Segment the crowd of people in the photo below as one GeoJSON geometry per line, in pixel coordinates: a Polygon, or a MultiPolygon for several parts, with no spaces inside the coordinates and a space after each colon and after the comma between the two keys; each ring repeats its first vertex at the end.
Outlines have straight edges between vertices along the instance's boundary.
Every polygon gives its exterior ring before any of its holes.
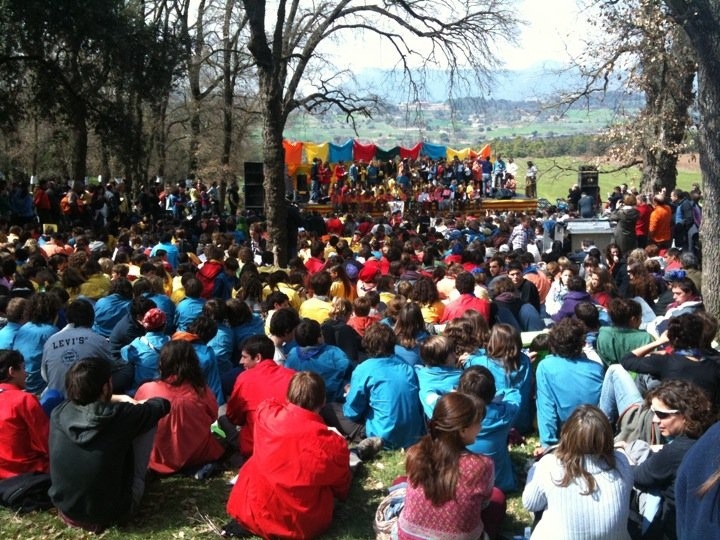
{"type": "MultiPolygon", "coordinates": [[[[182,206],[162,202],[150,188],[130,208],[117,185],[101,191],[104,211],[60,217],[38,206],[35,219],[4,224],[0,238],[0,416],[0,480],[48,473],[51,501],[67,524],[96,532],[129,519],[141,505],[146,478],[185,473],[201,480],[225,467],[240,467],[227,504],[226,536],[309,538],[323,533],[332,524],[334,501],[348,497],[353,470],[383,449],[407,449],[406,476],[398,479],[389,517],[397,538],[499,538],[507,493],[522,490],[524,507],[537,514],[533,538],[717,538],[720,474],[715,453],[717,407],[720,396],[720,354],[712,347],[719,322],[704,309],[698,247],[684,224],[690,195],[657,193],[646,210],[633,193],[624,193],[608,211],[617,222],[614,241],[601,251],[589,240],[577,251],[554,237],[557,224],[580,215],[576,204],[565,211],[552,207],[537,215],[420,214],[411,219],[296,212],[297,238],[288,268],[271,267],[264,225],[221,216],[212,189],[194,186],[198,198],[182,206]],[[537,432],[540,440],[526,484],[511,461],[507,446],[537,432]],[[43,227],[58,217],[60,230],[43,227]]],[[[179,188],[165,190],[166,197],[185,196],[179,188]]],[[[73,188],[75,206],[84,194],[73,188]]]]}

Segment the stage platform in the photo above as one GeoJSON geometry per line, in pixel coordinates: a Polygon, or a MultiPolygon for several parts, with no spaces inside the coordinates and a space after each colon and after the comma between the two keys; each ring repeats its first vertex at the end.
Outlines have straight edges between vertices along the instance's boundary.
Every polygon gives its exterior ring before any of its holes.
{"type": "MultiPolygon", "coordinates": [[[[507,212],[518,212],[534,214],[538,208],[538,200],[521,197],[517,197],[510,199],[482,199],[461,205],[457,203],[450,208],[439,209],[437,204],[423,206],[428,212],[440,215],[451,213],[460,214],[483,214],[487,211],[491,214],[507,212]]],[[[299,207],[307,211],[316,211],[324,216],[331,213],[360,215],[368,213],[374,217],[379,217],[388,211],[387,203],[370,202],[347,203],[336,207],[331,204],[318,204],[298,203],[299,207]]],[[[413,203],[407,211],[415,214],[423,207],[418,203],[413,203]]]]}

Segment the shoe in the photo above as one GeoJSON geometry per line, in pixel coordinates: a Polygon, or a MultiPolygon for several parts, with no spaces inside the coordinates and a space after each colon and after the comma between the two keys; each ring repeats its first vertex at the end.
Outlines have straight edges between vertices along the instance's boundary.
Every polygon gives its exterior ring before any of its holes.
{"type": "Polygon", "coordinates": [[[358,456],[363,461],[367,461],[375,457],[383,449],[383,440],[379,437],[368,437],[359,442],[355,450],[358,456]]]}
{"type": "Polygon", "coordinates": [[[223,526],[221,530],[220,536],[230,538],[249,538],[255,535],[240,525],[237,521],[233,519],[223,526]]]}
{"type": "Polygon", "coordinates": [[[195,480],[205,480],[211,476],[217,471],[219,466],[216,462],[211,462],[204,465],[197,470],[193,476],[195,480]]]}

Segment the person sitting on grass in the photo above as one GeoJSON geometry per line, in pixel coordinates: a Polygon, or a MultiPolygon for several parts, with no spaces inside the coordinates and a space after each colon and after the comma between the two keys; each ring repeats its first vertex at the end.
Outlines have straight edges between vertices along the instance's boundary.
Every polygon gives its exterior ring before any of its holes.
{"type": "Polygon", "coordinates": [[[281,399],[286,395],[290,381],[295,372],[275,362],[273,358],[275,351],[275,346],[272,340],[264,335],[256,335],[248,338],[240,345],[241,355],[240,362],[244,370],[237,378],[231,394],[228,400],[226,415],[228,420],[236,426],[240,426],[239,441],[240,453],[247,458],[253,453],[254,431],[258,406],[264,401],[271,398],[281,399]]]}
{"type": "Polygon", "coordinates": [[[381,323],[376,323],[368,329],[362,341],[369,358],[356,367],[353,373],[341,415],[343,419],[339,428],[350,440],[364,439],[366,434],[369,438],[380,437],[386,448],[406,448],[415,443],[424,432],[424,420],[418,397],[419,390],[416,376],[412,367],[394,354],[395,344],[395,334],[391,328],[381,323]]]}
{"type": "Polygon", "coordinates": [[[350,456],[347,444],[343,438],[325,425],[319,413],[325,402],[326,390],[322,376],[311,372],[298,372],[291,378],[286,400],[269,399],[260,405],[257,411],[253,456],[242,466],[227,503],[227,512],[234,519],[223,528],[223,536],[249,537],[255,535],[265,538],[316,538],[331,526],[335,499],[344,500],[348,497],[351,483],[350,456]]]}
{"type": "Polygon", "coordinates": [[[349,379],[348,371],[350,366],[350,362],[347,356],[340,348],[324,343],[320,323],[311,319],[303,319],[295,330],[295,339],[298,345],[290,351],[285,362],[285,366],[296,371],[310,371],[318,374],[323,378],[327,392],[327,402],[342,402],[345,386],[349,379]]]}
{"type": "Polygon", "coordinates": [[[135,397],[139,402],[154,397],[161,397],[167,399],[171,406],[169,415],[159,421],[149,462],[149,469],[160,474],[171,474],[190,469],[195,469],[208,463],[219,460],[223,455],[225,450],[211,432],[210,427],[217,418],[218,412],[217,402],[212,392],[207,385],[196,354],[191,344],[186,341],[170,341],[162,347],[159,357],[159,370],[160,380],[145,383],[138,390],[135,397]]]}
{"type": "Polygon", "coordinates": [[[138,509],[144,491],[147,466],[158,421],[170,412],[170,403],[164,398],[152,398],[141,404],[125,395],[113,395],[111,377],[111,364],[103,360],[91,358],[81,360],[73,365],[67,373],[65,386],[68,399],[53,410],[50,425],[50,469],[52,485],[48,493],[62,520],[72,526],[99,533],[112,524],[122,522],[138,509]]]}
{"type": "Polygon", "coordinates": [[[482,516],[482,509],[488,504],[493,489],[494,469],[492,460],[488,457],[474,454],[466,450],[466,446],[473,443],[480,431],[485,409],[483,403],[475,396],[455,392],[443,395],[438,401],[428,426],[429,433],[407,451],[406,466],[408,484],[404,507],[399,515],[397,534],[400,540],[423,538],[443,538],[476,539],[485,537],[485,527],[482,516]]]}
{"type": "Polygon", "coordinates": [[[26,375],[23,356],[17,351],[5,349],[0,351],[0,480],[27,473],[48,472],[49,462],[48,434],[49,430],[49,420],[36,397],[24,391],[26,375]]]}
{"type": "Polygon", "coordinates": [[[420,347],[420,352],[424,365],[414,366],[419,384],[419,397],[424,412],[427,418],[431,418],[437,400],[443,395],[456,389],[463,370],[456,366],[455,342],[446,336],[431,336],[424,341],[420,347]]]}

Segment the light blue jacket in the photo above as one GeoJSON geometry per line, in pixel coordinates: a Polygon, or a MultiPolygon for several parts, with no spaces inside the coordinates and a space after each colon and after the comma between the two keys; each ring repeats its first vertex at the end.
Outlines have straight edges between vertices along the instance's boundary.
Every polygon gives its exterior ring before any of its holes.
{"type": "Polygon", "coordinates": [[[492,374],[495,380],[495,384],[498,391],[508,389],[517,389],[520,393],[520,409],[512,425],[522,434],[532,432],[533,422],[533,403],[532,399],[533,375],[531,361],[525,353],[520,353],[520,364],[517,370],[507,373],[501,363],[490,358],[484,350],[481,354],[471,356],[466,362],[465,367],[476,366],[486,367],[492,374]]]}
{"type": "Polygon", "coordinates": [[[221,379],[215,354],[212,348],[201,342],[195,341],[192,345],[198,357],[201,368],[205,376],[207,385],[213,392],[216,398],[218,406],[225,404],[225,398],[222,389],[221,379]]]}
{"type": "Polygon", "coordinates": [[[235,349],[235,337],[232,329],[223,323],[217,324],[217,333],[207,344],[213,351],[216,357],[219,373],[222,375],[232,370],[235,365],[234,361],[235,349]]]}
{"type": "Polygon", "coordinates": [[[347,418],[356,422],[365,421],[367,437],[381,437],[386,448],[406,448],[416,443],[424,433],[425,427],[423,415],[418,398],[419,389],[414,369],[408,364],[396,356],[367,359],[356,367],[351,378],[350,389],[343,408],[343,413],[347,418]]]}
{"type": "Polygon", "coordinates": [[[419,396],[422,408],[425,415],[428,419],[432,417],[433,411],[437,400],[444,394],[451,392],[457,388],[462,371],[461,369],[451,366],[427,366],[417,365],[415,371],[418,379],[419,389],[419,396]]]}
{"type": "Polygon", "coordinates": [[[120,352],[122,359],[133,366],[134,370],[134,378],[133,387],[127,393],[132,396],[142,383],[159,379],[159,371],[158,371],[160,351],[165,343],[169,342],[171,338],[162,332],[150,331],[143,336],[135,338],[131,343],[123,347],[120,352]]]}
{"type": "Polygon", "coordinates": [[[176,331],[187,331],[188,328],[202,313],[205,302],[206,299],[185,297],[176,305],[174,313],[174,326],[176,331]]]}
{"type": "Polygon", "coordinates": [[[41,368],[44,343],[54,334],[58,332],[58,328],[50,324],[38,324],[30,322],[25,322],[18,331],[15,337],[13,348],[22,354],[25,361],[25,370],[27,374],[26,383],[26,391],[30,393],[37,394],[41,393],[46,387],[46,383],[43,379],[41,373],[41,368]]]}
{"type": "Polygon", "coordinates": [[[333,345],[322,344],[317,346],[303,347],[295,347],[289,352],[285,361],[285,367],[298,371],[309,371],[319,374],[325,382],[327,402],[343,402],[344,387],[347,382],[346,377],[350,362],[344,351],[333,345]]]}
{"type": "Polygon", "coordinates": [[[16,335],[22,326],[22,323],[8,322],[0,331],[0,349],[13,349],[16,335]]]}
{"type": "Polygon", "coordinates": [[[131,301],[115,293],[99,299],[94,303],[95,318],[92,330],[103,337],[109,337],[116,323],[125,316],[128,312],[131,301]]]}
{"type": "Polygon", "coordinates": [[[482,423],[481,430],[477,437],[475,442],[467,447],[469,451],[489,457],[493,460],[495,467],[495,485],[505,493],[518,489],[508,449],[508,437],[514,420],[520,408],[521,397],[518,389],[506,389],[498,391],[492,402],[486,405],[486,413],[482,423]]]}
{"type": "Polygon", "coordinates": [[[572,359],[567,359],[550,353],[539,364],[536,371],[537,389],[537,417],[541,446],[547,446],[557,443],[561,427],[578,405],[587,404],[598,405],[605,370],[601,364],[583,357],[572,359]]]}

